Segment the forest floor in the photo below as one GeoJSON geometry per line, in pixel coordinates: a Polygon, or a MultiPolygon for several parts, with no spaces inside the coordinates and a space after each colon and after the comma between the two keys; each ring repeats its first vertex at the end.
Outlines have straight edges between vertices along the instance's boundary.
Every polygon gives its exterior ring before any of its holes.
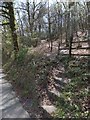
{"type": "MultiPolygon", "coordinates": [[[[83,76],[87,70],[86,65],[88,59],[86,58],[88,57],[73,57],[69,59],[68,56],[62,56],[65,52],[65,54],[69,51],[65,50],[60,51],[60,55],[57,57],[58,40],[53,43],[53,51],[51,52],[47,42],[43,41],[40,45],[35,48],[30,48],[25,56],[25,58],[23,59],[17,60],[16,62],[13,60],[10,61],[3,67],[5,71],[6,74],[7,72],[7,79],[11,82],[15,89],[17,96],[19,96],[20,101],[23,105],[26,110],[30,113],[33,118],[47,118],[55,116],[55,112],[59,106],[57,102],[58,102],[60,97],[65,91],[67,87],[71,82],[72,81],[72,77],[77,79],[76,77],[81,78],[82,74],[83,76]],[[83,67],[80,68],[81,64],[83,67]]],[[[77,94],[78,93],[82,94],[79,92],[82,91],[82,88],[85,92],[90,87],[87,82],[86,82],[85,86],[81,85],[78,84],[80,83],[76,83],[75,89],[77,90],[77,94]]],[[[85,98],[84,103],[83,102],[83,99],[81,99],[77,102],[81,104],[81,108],[83,109],[83,104],[85,104],[84,105],[89,103],[89,100],[88,100],[85,95],[84,100],[85,98]]],[[[78,48],[76,52],[76,50],[73,50],[74,53],[88,54],[90,52],[87,50],[78,50],[78,48]]],[[[82,44],[83,47],[85,47],[89,44],[85,43],[87,44],[82,44]]],[[[87,113],[84,114],[86,115],[89,113],[87,112],[87,113]]],[[[87,77],[84,79],[87,80],[87,77]]],[[[66,46],[62,46],[60,47],[64,47],[66,46]]],[[[88,112],[88,108],[86,108],[88,112]]],[[[76,95],[76,91],[75,94],[76,95]]]]}
{"type": "MultiPolygon", "coordinates": [[[[58,48],[59,38],[58,40],[54,41],[56,40],[52,40],[53,42],[53,48],[51,53],[50,51],[49,44],[50,43],[45,40],[42,40],[40,44],[41,45],[39,45],[35,48],[32,47],[30,50],[30,52],[33,52],[31,53],[36,52],[40,54],[42,54],[48,56],[51,54],[55,53],[56,54],[57,54],[58,48]]],[[[86,33],[82,33],[84,34],[78,33],[82,35],[79,36],[78,38],[74,36],[73,42],[74,41],[75,42],[79,42],[77,43],[72,43],[72,48],[77,48],[73,50],[72,49],[72,54],[90,54],[89,51],[90,53],[89,49],[82,49],[80,48],[84,48],[88,47],[88,42],[82,42],[82,43],[78,41],[86,41],[87,39],[88,38],[84,38],[85,34],[86,33]],[[79,48],[78,46],[79,43],[79,48]]],[[[63,49],[59,51],[61,52],[59,53],[64,54],[69,54],[69,50],[67,48],[66,50],[65,39],[62,39],[62,42],[60,44],[60,49],[63,49]]]]}

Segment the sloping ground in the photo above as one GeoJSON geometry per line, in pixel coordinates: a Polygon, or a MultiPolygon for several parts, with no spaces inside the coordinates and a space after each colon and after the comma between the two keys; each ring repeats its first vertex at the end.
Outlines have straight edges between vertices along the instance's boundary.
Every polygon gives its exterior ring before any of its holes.
{"type": "MultiPolygon", "coordinates": [[[[60,106],[59,105],[57,106],[57,102],[59,98],[62,94],[66,87],[70,82],[71,80],[69,76],[66,75],[67,71],[65,67],[65,66],[69,65],[68,61],[66,61],[70,59],[67,58],[63,59],[60,55],[60,59],[57,59],[54,55],[54,59],[52,56],[53,59],[52,60],[50,55],[50,57],[43,56],[39,54],[36,54],[36,51],[35,54],[36,55],[29,54],[29,57],[27,54],[26,57],[23,61],[19,63],[19,61],[15,62],[15,60],[12,65],[9,65],[6,71],[7,71],[7,79],[11,81],[11,82],[15,88],[16,93],[24,107],[30,114],[31,117],[34,118],[48,118],[54,115],[56,108],[60,106]]],[[[73,71],[70,75],[74,75],[73,71]]],[[[76,62],[75,65],[77,65],[76,62]]],[[[78,70],[77,68],[76,70],[78,70]]],[[[83,61],[84,63],[84,60],[83,61]]],[[[70,64],[71,66],[71,63],[70,64]]],[[[81,71],[80,72],[81,74],[81,71]]]]}
{"type": "Polygon", "coordinates": [[[56,63],[58,62],[55,57],[55,55],[54,54],[54,59],[51,59],[51,57],[48,57],[44,55],[36,53],[32,54],[26,55],[25,59],[21,62],[22,61],[14,61],[8,65],[4,67],[6,70],[7,74],[6,78],[12,83],[15,89],[16,93],[23,105],[26,110],[30,113],[31,117],[36,117],[34,118],[43,117],[49,117],[53,116],[53,113],[56,109],[56,101],[60,92],[58,89],[56,89],[54,85],[58,84],[59,87],[59,82],[55,83],[54,79],[56,79],[54,73],[55,72],[54,68],[56,67],[57,70],[57,64],[58,66],[59,65],[58,67],[63,70],[64,69],[63,66],[58,63],[58,64],[56,63]]]}
{"type": "Polygon", "coordinates": [[[8,65],[4,66],[4,69],[6,69],[7,76],[6,77],[12,84],[14,86],[14,90],[16,91],[17,96],[19,96],[19,98],[25,109],[29,112],[31,117],[35,118],[42,117],[51,117],[47,111],[43,109],[43,108],[40,103],[45,95],[44,93],[43,95],[44,89],[45,91],[45,86],[47,82],[47,78],[44,78],[48,76],[45,74],[47,74],[49,70],[50,65],[49,67],[47,66],[51,63],[48,61],[46,63],[46,59],[43,57],[37,54],[33,55],[31,54],[28,56],[27,54],[26,57],[22,62],[20,61],[13,61],[8,65]],[[45,67],[46,65],[46,69],[45,67]]]}
{"type": "MultiPolygon", "coordinates": [[[[12,61],[11,64],[4,66],[5,70],[6,68],[7,75],[7,79],[11,81],[11,82],[15,88],[15,90],[21,101],[24,107],[31,115],[31,117],[36,118],[44,118],[51,117],[53,116],[56,109],[59,105],[57,107],[57,102],[60,96],[62,95],[63,91],[70,82],[71,80],[67,74],[67,69],[64,67],[69,66],[69,58],[67,57],[66,56],[63,60],[63,57],[59,56],[60,57],[59,60],[56,56],[57,52],[57,42],[56,40],[53,44],[53,50],[51,54],[50,49],[47,42],[45,42],[35,48],[29,48],[31,49],[27,51],[29,52],[25,55],[25,58],[21,60],[21,59],[16,61],[12,61]]],[[[66,51],[62,50],[61,53],[67,53],[67,49],[66,51]]],[[[80,53],[82,53],[82,50],[79,50],[80,53]]],[[[85,51],[85,55],[87,50],[85,51]]],[[[70,74],[73,75],[73,73],[70,74]]],[[[63,45],[62,47],[64,47],[63,45]]],[[[75,51],[76,53],[76,50],[75,51]]],[[[76,66],[76,63],[75,64],[76,66]]],[[[68,69],[69,71],[69,68],[68,69]]]]}
{"type": "Polygon", "coordinates": [[[60,117],[71,117],[78,118],[82,117],[80,118],[85,118],[90,119],[89,109],[90,107],[90,102],[89,97],[90,99],[89,90],[90,86],[89,82],[90,82],[88,78],[88,74],[90,77],[90,73],[88,73],[88,58],[82,57],[84,58],[75,58],[71,60],[68,61],[70,62],[65,62],[65,60],[64,60],[61,62],[66,64],[66,76],[71,79],[71,82],[68,83],[65,88],[58,102],[58,106],[59,106],[57,111],[57,115],[55,116],[60,117]]]}

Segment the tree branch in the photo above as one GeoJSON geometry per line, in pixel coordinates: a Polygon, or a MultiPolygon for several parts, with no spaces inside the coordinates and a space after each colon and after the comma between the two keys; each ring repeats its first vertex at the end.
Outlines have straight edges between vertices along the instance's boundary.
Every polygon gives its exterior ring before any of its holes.
{"type": "Polygon", "coordinates": [[[8,22],[6,23],[4,23],[0,24],[1,26],[5,25],[9,25],[11,23],[8,22]]]}
{"type": "Polygon", "coordinates": [[[10,19],[9,16],[7,16],[3,14],[1,14],[1,16],[6,18],[10,19]]]}

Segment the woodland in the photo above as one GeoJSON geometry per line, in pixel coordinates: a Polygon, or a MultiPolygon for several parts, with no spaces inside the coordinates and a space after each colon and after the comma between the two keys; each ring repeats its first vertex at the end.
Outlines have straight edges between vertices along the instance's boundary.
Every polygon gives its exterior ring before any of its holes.
{"type": "Polygon", "coordinates": [[[66,2],[55,0],[52,1],[48,0],[23,0],[22,2],[14,0],[11,2],[6,2],[0,1],[0,11],[2,19],[0,25],[2,28],[2,62],[3,70],[6,75],[6,79],[11,83],[20,101],[28,112],[32,118],[85,118],[90,119],[90,1],[83,1],[72,2],[68,0],[66,2]]]}

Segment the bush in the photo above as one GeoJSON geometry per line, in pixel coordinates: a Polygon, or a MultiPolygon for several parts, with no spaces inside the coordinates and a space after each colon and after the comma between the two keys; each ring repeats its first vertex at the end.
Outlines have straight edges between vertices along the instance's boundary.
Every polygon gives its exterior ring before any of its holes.
{"type": "Polygon", "coordinates": [[[21,48],[19,51],[18,55],[17,56],[17,62],[19,62],[19,63],[23,61],[28,50],[27,48],[21,48]]]}

